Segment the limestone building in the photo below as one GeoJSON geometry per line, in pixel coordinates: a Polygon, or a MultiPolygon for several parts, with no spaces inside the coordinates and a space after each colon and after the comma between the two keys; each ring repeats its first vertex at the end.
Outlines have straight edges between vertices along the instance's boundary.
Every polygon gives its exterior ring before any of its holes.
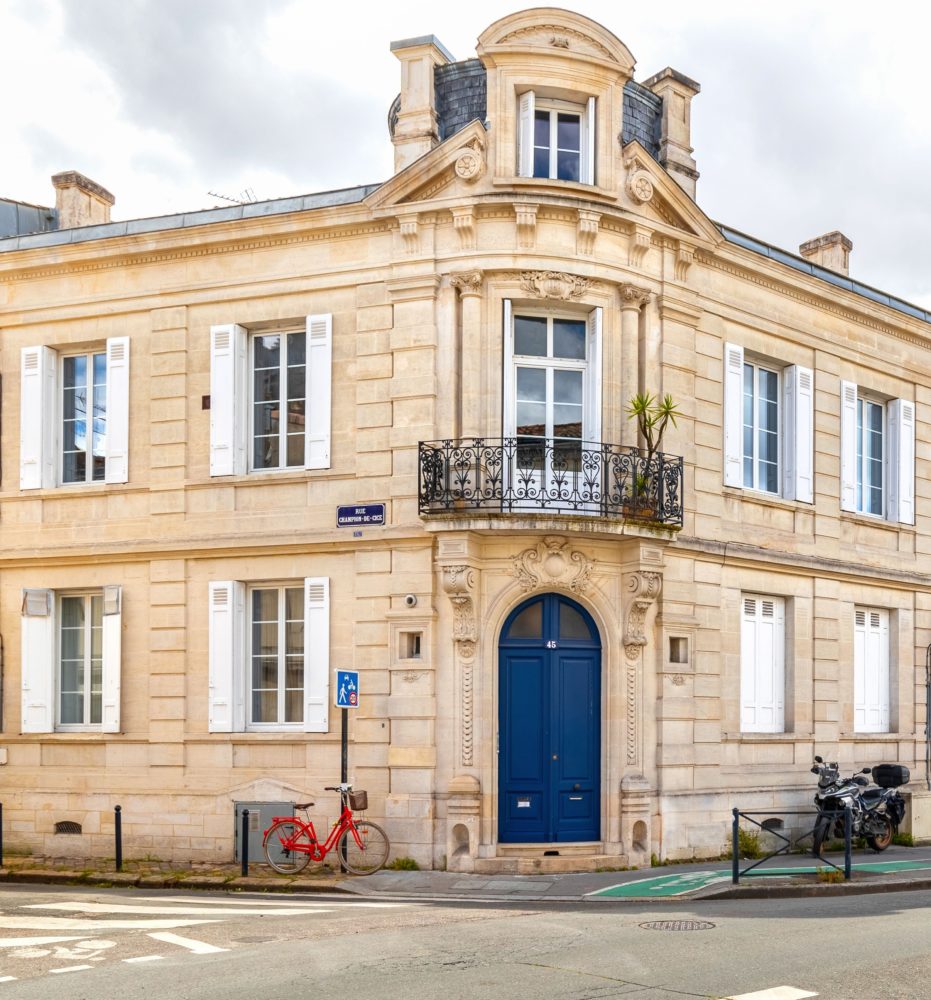
{"type": "Polygon", "coordinates": [[[122,804],[126,850],[181,859],[231,857],[234,803],[318,798],[339,776],[339,734],[332,671],[358,669],[362,702],[351,718],[350,775],[400,855],[461,871],[547,870],[719,853],[732,807],[786,809],[810,802],[813,752],[856,766],[894,760],[913,768],[912,829],[926,832],[924,650],[931,637],[929,455],[931,314],[848,277],[849,240],[835,232],[788,253],[710,221],[700,207],[688,116],[700,85],[671,68],[636,82],[633,55],[607,28],[565,10],[535,9],[501,18],[479,36],[475,57],[457,62],[432,35],[393,43],[402,89],[388,116],[396,173],[380,185],[143,220],[110,222],[111,194],[77,173],[57,175],[55,209],[0,202],[0,370],[3,374],[0,503],[0,631],[3,639],[2,800],[7,844],[49,854],[109,853],[113,804],[122,804]],[[680,414],[652,453],[625,411],[635,394],[672,395],[680,414]],[[55,833],[63,822],[80,824],[81,835],[55,833]]]}

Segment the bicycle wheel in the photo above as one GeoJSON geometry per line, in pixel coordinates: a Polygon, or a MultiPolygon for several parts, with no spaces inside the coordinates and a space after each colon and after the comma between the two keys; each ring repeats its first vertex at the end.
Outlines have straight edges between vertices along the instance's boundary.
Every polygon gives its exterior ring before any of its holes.
{"type": "Polygon", "coordinates": [[[297,874],[305,868],[311,859],[313,851],[313,844],[304,826],[295,820],[283,819],[273,824],[264,838],[263,847],[267,862],[276,871],[283,874],[297,874]]]}
{"type": "Polygon", "coordinates": [[[376,824],[367,820],[353,819],[361,845],[357,843],[352,831],[345,833],[339,842],[339,856],[348,871],[356,875],[367,875],[372,874],[382,868],[387,860],[390,848],[389,840],[383,829],[376,824]]]}

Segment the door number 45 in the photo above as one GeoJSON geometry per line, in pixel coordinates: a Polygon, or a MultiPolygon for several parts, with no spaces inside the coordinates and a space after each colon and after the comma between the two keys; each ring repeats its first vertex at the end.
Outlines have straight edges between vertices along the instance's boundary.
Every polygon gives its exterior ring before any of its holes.
{"type": "Polygon", "coordinates": [[[545,646],[549,649],[555,649],[559,646],[556,640],[547,640],[545,646]]]}

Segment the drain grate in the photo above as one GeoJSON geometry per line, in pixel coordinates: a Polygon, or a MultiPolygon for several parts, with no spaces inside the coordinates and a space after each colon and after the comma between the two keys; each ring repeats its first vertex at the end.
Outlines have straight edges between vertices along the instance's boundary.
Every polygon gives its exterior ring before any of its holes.
{"type": "Polygon", "coordinates": [[[697,920],[658,920],[641,923],[640,927],[646,929],[669,931],[694,931],[712,929],[717,925],[710,922],[697,920]]]}

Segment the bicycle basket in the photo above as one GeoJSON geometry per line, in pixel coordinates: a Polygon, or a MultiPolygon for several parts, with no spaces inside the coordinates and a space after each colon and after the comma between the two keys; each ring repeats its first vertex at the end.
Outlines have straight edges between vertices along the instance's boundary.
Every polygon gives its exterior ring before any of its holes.
{"type": "Polygon", "coordinates": [[[348,793],[349,804],[350,808],[355,812],[365,811],[368,807],[368,802],[367,791],[361,790],[348,793]]]}

